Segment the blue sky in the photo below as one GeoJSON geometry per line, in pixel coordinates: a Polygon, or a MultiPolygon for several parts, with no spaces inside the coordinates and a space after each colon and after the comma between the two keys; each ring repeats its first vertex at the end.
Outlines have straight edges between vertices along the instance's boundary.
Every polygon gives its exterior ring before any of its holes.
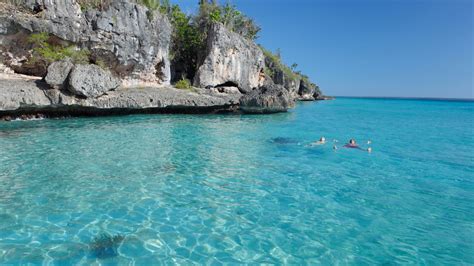
{"type": "MultiPolygon", "coordinates": [[[[473,2],[469,0],[282,0],[231,0],[239,9],[254,19],[262,28],[258,42],[274,52],[278,47],[286,64],[297,63],[299,69],[317,83],[327,95],[421,97],[473,98],[473,45],[472,41],[473,27],[473,2]]],[[[185,11],[190,12],[196,9],[198,0],[175,0],[185,11]]]]}

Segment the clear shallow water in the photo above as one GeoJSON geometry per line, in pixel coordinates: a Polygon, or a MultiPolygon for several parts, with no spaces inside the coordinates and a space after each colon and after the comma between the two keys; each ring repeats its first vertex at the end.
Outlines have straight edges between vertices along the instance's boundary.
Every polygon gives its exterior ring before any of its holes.
{"type": "Polygon", "coordinates": [[[264,116],[213,115],[205,116],[177,115],[156,115],[11,122],[0,123],[0,264],[54,264],[90,263],[112,264],[201,263],[376,264],[474,264],[474,166],[472,152],[474,148],[474,102],[462,102],[366,99],[339,99],[320,103],[302,103],[289,113],[264,116]],[[334,152],[330,144],[317,147],[304,146],[321,136],[342,142],[354,136],[361,143],[372,139],[373,154],[357,150],[341,149],[334,152]],[[101,233],[119,237],[115,243],[94,242],[101,233]]]}

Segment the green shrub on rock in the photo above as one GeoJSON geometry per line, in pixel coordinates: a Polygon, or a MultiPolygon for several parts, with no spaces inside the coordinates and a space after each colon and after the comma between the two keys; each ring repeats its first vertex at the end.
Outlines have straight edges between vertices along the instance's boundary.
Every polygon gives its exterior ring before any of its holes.
{"type": "Polygon", "coordinates": [[[140,0],[140,3],[148,8],[148,9],[153,11],[158,9],[160,6],[160,0],[140,0]]]}
{"type": "Polygon", "coordinates": [[[184,78],[180,80],[175,84],[175,87],[178,89],[182,89],[191,90],[192,88],[191,83],[188,79],[184,79],[184,78]]]}
{"type": "Polygon", "coordinates": [[[200,1],[199,11],[195,18],[196,25],[203,31],[207,30],[211,23],[222,23],[228,29],[239,34],[244,37],[251,40],[254,40],[259,36],[257,35],[261,29],[252,19],[248,17],[238,10],[235,6],[228,3],[220,7],[214,0],[210,3],[206,1],[200,1]]]}
{"type": "Polygon", "coordinates": [[[28,41],[32,44],[33,48],[33,54],[30,59],[32,62],[43,61],[48,64],[57,61],[69,58],[75,63],[88,63],[89,61],[90,51],[87,49],[80,49],[73,45],[65,45],[60,42],[52,42],[50,37],[48,33],[42,32],[40,33],[34,33],[29,36],[28,41]]]}

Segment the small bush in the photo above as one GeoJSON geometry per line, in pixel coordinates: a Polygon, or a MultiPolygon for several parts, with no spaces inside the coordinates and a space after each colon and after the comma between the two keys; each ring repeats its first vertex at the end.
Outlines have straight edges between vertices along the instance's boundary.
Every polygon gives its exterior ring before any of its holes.
{"type": "Polygon", "coordinates": [[[33,48],[33,54],[30,60],[34,61],[44,61],[49,64],[50,63],[68,58],[72,59],[73,63],[88,63],[89,61],[90,51],[87,49],[80,49],[73,45],[66,46],[61,44],[55,43],[50,42],[50,37],[48,33],[42,32],[41,33],[37,33],[29,35],[28,41],[32,44],[33,48]]]}
{"type": "Polygon", "coordinates": [[[175,86],[177,89],[181,89],[192,90],[192,86],[189,80],[184,78],[180,80],[175,84],[175,86]]]}

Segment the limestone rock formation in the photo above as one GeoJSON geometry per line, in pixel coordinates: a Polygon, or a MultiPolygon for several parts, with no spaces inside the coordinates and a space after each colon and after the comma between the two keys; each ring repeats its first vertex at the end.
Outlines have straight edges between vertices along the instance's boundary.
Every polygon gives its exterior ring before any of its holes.
{"type": "Polygon", "coordinates": [[[110,69],[121,77],[125,84],[150,83],[159,84],[169,84],[170,78],[169,48],[171,37],[171,25],[167,18],[158,11],[149,11],[146,7],[127,0],[118,0],[110,1],[110,5],[103,10],[92,9],[83,12],[76,0],[20,0],[31,12],[17,12],[12,17],[8,8],[0,8],[0,51],[6,64],[20,73],[39,75],[46,71],[37,71],[38,67],[32,67],[27,63],[31,54],[31,45],[27,40],[29,35],[33,33],[46,32],[53,38],[55,43],[62,43],[68,45],[73,45],[90,51],[92,61],[103,61],[110,69]]]}
{"type": "Polygon", "coordinates": [[[76,95],[85,97],[92,98],[102,95],[106,92],[113,89],[117,88],[120,84],[120,80],[112,75],[109,71],[105,70],[100,67],[96,65],[88,64],[90,65],[76,65],[72,70],[70,74],[69,83],[68,89],[76,95]]]}
{"type": "Polygon", "coordinates": [[[222,85],[227,86],[236,86],[243,92],[248,92],[257,87],[262,83],[262,75],[264,67],[264,57],[260,48],[254,43],[235,33],[228,30],[221,24],[214,24],[208,33],[207,46],[203,63],[200,66],[194,78],[194,86],[201,87],[214,87],[222,85]]]}
{"type": "Polygon", "coordinates": [[[286,89],[279,85],[271,84],[265,84],[265,85],[251,92],[244,95],[240,100],[240,109],[245,113],[267,113],[286,112],[290,108],[295,106],[294,100],[286,89]]]}
{"type": "Polygon", "coordinates": [[[170,80],[170,71],[169,50],[172,28],[167,18],[158,11],[150,11],[146,7],[124,0],[113,1],[106,10],[101,12],[96,10],[86,12],[86,19],[91,25],[94,34],[89,38],[92,43],[90,48],[97,57],[101,59],[106,58],[107,64],[112,65],[115,70],[124,77],[127,84],[135,84],[141,81],[163,84],[169,84],[170,80]]]}
{"type": "Polygon", "coordinates": [[[65,84],[71,70],[74,66],[74,64],[69,60],[64,60],[60,61],[57,61],[50,64],[47,70],[47,74],[45,78],[46,83],[50,85],[51,87],[56,88],[63,88],[65,84]]]}
{"type": "Polygon", "coordinates": [[[10,80],[6,79],[0,79],[0,111],[6,111],[17,110],[23,107],[30,108],[34,108],[40,106],[46,106],[51,104],[50,100],[44,95],[43,89],[48,87],[39,88],[37,85],[38,80],[32,79],[14,79],[10,80]]]}

